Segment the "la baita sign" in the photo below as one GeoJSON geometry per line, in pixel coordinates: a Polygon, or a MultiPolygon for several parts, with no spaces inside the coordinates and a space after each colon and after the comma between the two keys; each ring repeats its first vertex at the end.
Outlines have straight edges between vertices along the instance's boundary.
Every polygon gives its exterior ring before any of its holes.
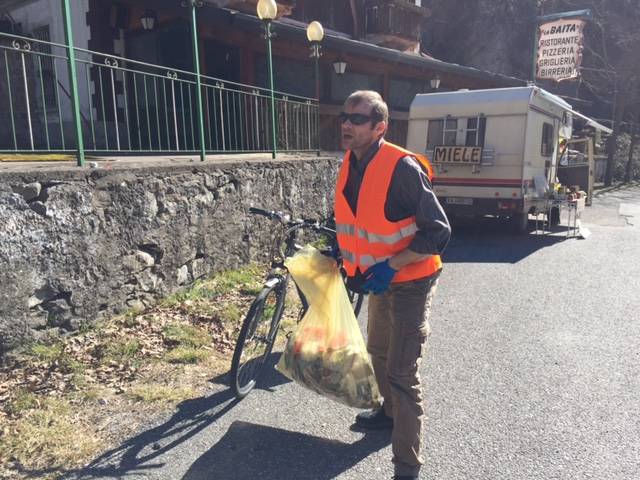
{"type": "Polygon", "coordinates": [[[586,21],[580,19],[562,19],[545,23],[539,26],[539,35],[536,74],[536,79],[560,81],[578,78],[580,73],[579,69],[582,59],[584,37],[583,32],[586,21]]]}

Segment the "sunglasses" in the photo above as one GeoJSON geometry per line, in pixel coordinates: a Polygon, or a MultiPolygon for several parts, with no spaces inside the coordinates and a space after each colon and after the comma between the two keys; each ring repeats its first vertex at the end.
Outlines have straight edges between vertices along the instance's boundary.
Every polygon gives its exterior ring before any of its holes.
{"type": "Polygon", "coordinates": [[[359,113],[352,113],[350,114],[342,111],[339,115],[340,122],[344,124],[348,120],[354,125],[363,125],[374,120],[372,116],[359,113]]]}

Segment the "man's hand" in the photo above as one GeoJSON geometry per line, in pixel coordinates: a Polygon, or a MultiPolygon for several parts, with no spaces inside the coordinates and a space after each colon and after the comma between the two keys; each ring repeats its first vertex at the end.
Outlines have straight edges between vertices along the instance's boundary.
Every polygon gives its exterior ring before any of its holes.
{"type": "Polygon", "coordinates": [[[321,252],[322,254],[335,260],[337,265],[340,266],[342,261],[342,257],[341,252],[338,246],[336,241],[336,243],[333,243],[330,247],[322,249],[321,252]]]}
{"type": "Polygon", "coordinates": [[[397,271],[390,266],[388,259],[383,262],[377,263],[368,269],[364,274],[365,281],[363,285],[363,289],[374,294],[379,294],[384,292],[388,289],[391,282],[397,271]]]}

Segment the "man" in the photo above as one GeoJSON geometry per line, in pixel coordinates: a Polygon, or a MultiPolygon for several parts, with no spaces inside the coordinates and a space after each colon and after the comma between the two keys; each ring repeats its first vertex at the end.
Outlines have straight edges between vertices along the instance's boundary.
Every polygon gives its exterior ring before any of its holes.
{"type": "Polygon", "coordinates": [[[418,371],[424,344],[429,333],[428,315],[441,267],[440,255],[448,243],[451,231],[447,218],[432,190],[430,179],[431,169],[426,160],[384,140],[388,119],[388,107],[378,93],[371,91],[357,91],[349,96],[340,115],[342,143],[347,152],[338,176],[335,198],[335,212],[339,246],[350,285],[354,288],[370,292],[368,314],[368,349],[384,403],[381,408],[356,416],[356,425],[370,429],[392,428],[392,444],[395,479],[417,479],[423,460],[420,454],[423,413],[421,383],[418,371]]]}

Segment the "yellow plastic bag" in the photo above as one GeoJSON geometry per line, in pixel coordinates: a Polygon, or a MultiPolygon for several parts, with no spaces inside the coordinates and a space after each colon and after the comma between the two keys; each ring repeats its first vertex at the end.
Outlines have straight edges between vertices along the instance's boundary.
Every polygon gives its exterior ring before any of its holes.
{"type": "Polygon", "coordinates": [[[307,246],[286,261],[286,266],[309,302],[309,309],[290,338],[276,368],[287,377],[320,394],[349,406],[361,408],[372,408],[379,405],[379,392],[366,347],[339,271],[334,260],[322,254],[312,246],[307,246]]]}

